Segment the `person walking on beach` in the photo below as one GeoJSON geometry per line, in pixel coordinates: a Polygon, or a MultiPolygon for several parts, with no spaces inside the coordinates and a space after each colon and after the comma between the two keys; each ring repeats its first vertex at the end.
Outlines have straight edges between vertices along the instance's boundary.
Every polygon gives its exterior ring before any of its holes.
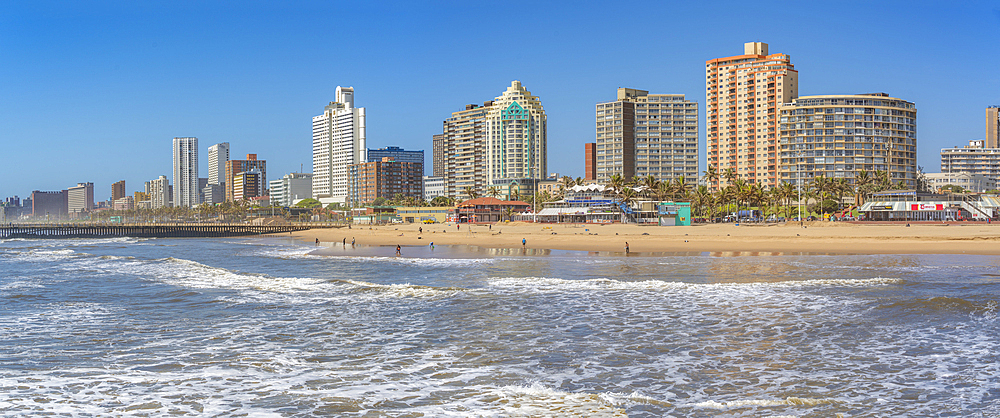
{"type": "Polygon", "coordinates": [[[319,241],[320,242],[318,238],[315,239],[315,244],[318,245],[319,245],[319,241]]]}
{"type": "Polygon", "coordinates": [[[401,255],[401,249],[400,245],[397,245],[396,250],[396,255],[399,256],[401,255]]]}
{"type": "Polygon", "coordinates": [[[352,238],[352,247],[356,246],[355,245],[356,240],[353,236],[352,238]]]}
{"type": "Polygon", "coordinates": [[[418,233],[422,234],[422,227],[419,227],[418,229],[418,233]]]}
{"type": "Polygon", "coordinates": [[[343,244],[342,242],[343,247],[347,248],[346,247],[346,236],[343,240],[343,244]]]}
{"type": "Polygon", "coordinates": [[[526,247],[526,239],[524,238],[522,238],[522,247],[526,247]]]}
{"type": "Polygon", "coordinates": [[[625,242],[625,246],[624,249],[626,254],[629,254],[630,251],[628,242],[625,242]]]}

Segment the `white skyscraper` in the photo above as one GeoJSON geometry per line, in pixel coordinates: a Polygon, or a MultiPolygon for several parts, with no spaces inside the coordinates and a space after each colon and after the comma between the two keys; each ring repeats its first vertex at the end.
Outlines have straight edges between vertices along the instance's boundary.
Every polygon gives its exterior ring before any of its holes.
{"type": "Polygon", "coordinates": [[[198,139],[193,137],[178,137],[173,139],[173,205],[179,207],[192,207],[200,204],[199,197],[198,148],[198,139]]]}
{"type": "Polygon", "coordinates": [[[230,159],[230,144],[227,142],[217,144],[213,145],[208,148],[209,172],[208,181],[209,184],[223,184],[225,181],[225,165],[230,159]]]}
{"type": "Polygon", "coordinates": [[[547,125],[547,118],[539,98],[533,95],[515,80],[507,90],[493,101],[486,118],[487,184],[491,186],[505,184],[510,181],[528,179],[538,180],[546,178],[547,168],[547,125]]]}
{"type": "Polygon", "coordinates": [[[354,87],[338,87],[336,89],[336,100],[325,107],[324,114],[313,117],[313,165],[312,196],[325,204],[337,202],[344,203],[348,195],[349,177],[349,165],[366,162],[365,108],[354,108],[354,87]]]}

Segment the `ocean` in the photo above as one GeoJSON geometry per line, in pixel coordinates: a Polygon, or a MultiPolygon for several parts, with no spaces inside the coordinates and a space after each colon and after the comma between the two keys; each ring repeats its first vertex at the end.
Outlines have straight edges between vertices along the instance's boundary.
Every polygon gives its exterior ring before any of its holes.
{"type": "Polygon", "coordinates": [[[316,246],[280,238],[228,239],[142,239],[0,240],[0,415],[138,416],[551,417],[775,417],[1000,416],[1000,326],[997,315],[1000,286],[1000,256],[925,255],[719,254],[625,254],[535,250],[491,250],[460,246],[404,247],[398,258],[393,247],[316,246]]]}

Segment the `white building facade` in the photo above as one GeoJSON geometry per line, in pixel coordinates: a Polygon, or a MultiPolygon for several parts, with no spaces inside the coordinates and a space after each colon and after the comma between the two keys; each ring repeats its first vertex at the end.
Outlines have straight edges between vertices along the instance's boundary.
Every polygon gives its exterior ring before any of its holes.
{"type": "Polygon", "coordinates": [[[173,139],[173,205],[181,207],[193,207],[200,204],[198,161],[198,139],[193,137],[178,137],[173,139]]]}
{"type": "Polygon", "coordinates": [[[220,185],[225,183],[225,165],[230,159],[230,144],[227,142],[217,144],[213,145],[208,148],[209,173],[208,180],[208,184],[220,185]]]}
{"type": "Polygon", "coordinates": [[[67,207],[70,218],[77,218],[82,216],[87,213],[91,212],[94,208],[94,187],[93,183],[78,183],[77,186],[71,187],[67,189],[67,207]]]}
{"type": "Polygon", "coordinates": [[[150,209],[155,209],[170,206],[169,185],[169,181],[166,176],[161,175],[158,178],[145,183],[145,192],[149,197],[150,205],[150,209]]]}
{"type": "Polygon", "coordinates": [[[291,206],[303,199],[312,197],[312,189],[313,173],[289,173],[280,179],[269,182],[270,190],[270,195],[273,205],[285,207],[291,206]]]}
{"type": "Polygon", "coordinates": [[[349,166],[366,161],[366,127],[365,108],[354,108],[354,88],[338,86],[336,90],[336,100],[325,107],[323,114],[312,118],[313,134],[313,162],[312,197],[324,203],[345,203],[348,195],[349,183],[349,166]]]}
{"type": "Polygon", "coordinates": [[[535,181],[544,179],[547,171],[547,118],[539,98],[533,95],[515,80],[507,90],[493,101],[486,116],[486,142],[487,186],[506,184],[512,181],[531,179],[535,181]]]}

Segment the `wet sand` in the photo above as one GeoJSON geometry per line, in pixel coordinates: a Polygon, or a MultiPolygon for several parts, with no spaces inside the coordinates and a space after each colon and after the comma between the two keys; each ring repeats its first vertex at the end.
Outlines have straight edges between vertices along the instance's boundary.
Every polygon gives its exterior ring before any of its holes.
{"type": "Polygon", "coordinates": [[[295,232],[292,236],[312,244],[317,237],[327,247],[335,248],[334,242],[343,250],[344,239],[350,249],[353,239],[357,247],[393,246],[388,255],[394,255],[396,244],[405,247],[436,245],[466,245],[484,248],[518,250],[522,253],[539,249],[623,253],[626,241],[632,253],[716,253],[721,255],[786,254],[1000,254],[1000,225],[994,224],[906,224],[855,224],[832,222],[806,222],[803,228],[797,223],[759,225],[716,224],[675,227],[624,225],[537,224],[516,222],[487,225],[423,224],[404,224],[381,226],[354,225],[350,228],[317,229],[295,232]]]}

